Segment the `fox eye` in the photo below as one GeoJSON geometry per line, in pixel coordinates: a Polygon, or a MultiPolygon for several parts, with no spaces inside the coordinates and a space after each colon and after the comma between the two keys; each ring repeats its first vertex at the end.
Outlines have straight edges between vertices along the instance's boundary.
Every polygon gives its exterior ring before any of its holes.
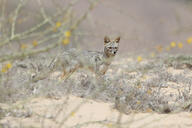
{"type": "Polygon", "coordinates": [[[110,49],[112,49],[112,47],[107,47],[110,49]]]}

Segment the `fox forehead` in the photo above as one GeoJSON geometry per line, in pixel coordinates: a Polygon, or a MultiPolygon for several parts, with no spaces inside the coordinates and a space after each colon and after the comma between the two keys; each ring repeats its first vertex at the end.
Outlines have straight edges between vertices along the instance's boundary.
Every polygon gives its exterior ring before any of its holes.
{"type": "Polygon", "coordinates": [[[118,43],[114,42],[110,42],[110,43],[105,44],[105,47],[118,47],[118,43]]]}

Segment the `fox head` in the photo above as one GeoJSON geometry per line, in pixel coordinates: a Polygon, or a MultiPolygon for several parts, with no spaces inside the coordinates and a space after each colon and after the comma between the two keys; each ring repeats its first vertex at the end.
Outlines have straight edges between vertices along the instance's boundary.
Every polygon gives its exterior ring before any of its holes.
{"type": "Polygon", "coordinates": [[[120,37],[118,37],[114,40],[111,41],[109,37],[105,36],[104,41],[104,51],[107,57],[111,57],[115,56],[118,50],[119,46],[120,37]]]}

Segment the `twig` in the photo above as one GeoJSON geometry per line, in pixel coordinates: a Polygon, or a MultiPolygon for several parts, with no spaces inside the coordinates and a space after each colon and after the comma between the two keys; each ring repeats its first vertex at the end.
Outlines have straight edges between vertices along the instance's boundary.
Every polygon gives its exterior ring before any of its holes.
{"type": "Polygon", "coordinates": [[[69,119],[70,116],[71,118],[72,113],[73,113],[77,112],[82,105],[86,102],[86,99],[80,103],[78,104],[80,105],[78,105],[65,117],[61,122],[58,127],[59,128],[61,128],[65,122],[69,119]]]}
{"type": "MultiPolygon", "coordinates": [[[[69,5],[65,8],[62,10],[58,12],[52,17],[48,19],[44,19],[42,22],[27,30],[21,33],[16,34],[14,33],[14,35],[15,36],[11,36],[7,38],[3,41],[0,43],[0,47],[4,46],[4,45],[8,44],[12,41],[16,39],[22,39],[27,38],[24,36],[28,36],[27,35],[32,33],[36,31],[44,25],[46,25],[49,21],[49,20],[53,19],[62,14],[65,14],[66,11],[70,9],[68,8],[70,8],[79,0],[74,0],[72,1],[71,1],[69,5]]],[[[15,22],[12,26],[15,26],[15,22]]],[[[15,29],[11,30],[14,32],[14,30],[15,29]]]]}
{"type": "Polygon", "coordinates": [[[20,0],[20,2],[17,7],[14,14],[12,23],[11,28],[11,38],[13,38],[15,34],[15,26],[16,22],[19,12],[23,6],[25,4],[26,0],[20,0]]]}
{"type": "Polygon", "coordinates": [[[56,43],[54,44],[42,49],[36,50],[25,52],[21,52],[14,55],[6,55],[1,58],[0,57],[0,62],[6,61],[9,60],[13,60],[23,58],[34,55],[41,53],[46,52],[53,48],[56,48],[54,47],[58,46],[59,43],[56,43]]]}
{"type": "MultiPolygon", "coordinates": [[[[99,121],[89,121],[81,124],[77,124],[73,126],[67,128],[79,128],[92,124],[99,124],[105,126],[109,123],[112,124],[115,122],[110,121],[103,120],[99,121]]],[[[115,125],[115,124],[114,123],[114,125],[115,125]]]]}

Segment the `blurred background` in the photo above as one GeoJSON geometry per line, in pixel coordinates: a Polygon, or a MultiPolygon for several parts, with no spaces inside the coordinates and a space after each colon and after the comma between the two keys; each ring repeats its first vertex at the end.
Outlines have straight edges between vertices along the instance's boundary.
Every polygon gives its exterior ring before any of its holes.
{"type": "MultiPolygon", "coordinates": [[[[18,127],[31,124],[28,122],[21,122],[27,119],[33,123],[37,121],[40,127],[47,127],[43,125],[45,119],[55,123],[52,127],[61,127],[69,118],[74,116],[82,104],[78,105],[71,104],[74,108],[68,115],[66,109],[68,103],[74,103],[74,101],[65,96],[72,95],[86,99],[86,98],[113,104],[108,113],[112,113],[111,108],[116,109],[121,112],[116,120],[112,115],[111,117],[116,121],[111,124],[105,124],[106,118],[102,116],[102,123],[97,119],[94,123],[104,124],[111,128],[120,127],[121,117],[121,113],[127,114],[141,112],[152,113],[152,123],[159,121],[153,117],[154,113],[186,112],[182,115],[177,115],[178,119],[185,117],[189,118],[183,126],[191,126],[192,98],[192,18],[192,0],[0,0],[0,126],[1,127],[1,119],[5,118],[5,122],[3,126],[10,127],[12,122],[9,117],[18,118],[18,127]],[[86,69],[90,66],[85,64],[85,68],[71,71],[69,75],[64,73],[65,64],[62,64],[63,69],[55,64],[62,53],[66,50],[72,48],[77,48],[78,50],[103,51],[104,37],[107,36],[112,40],[119,36],[121,37],[119,50],[118,54],[110,65],[105,75],[103,75],[98,79],[95,74],[86,69]],[[45,97],[45,102],[41,98],[34,102],[29,102],[28,98],[45,97]],[[35,104],[40,113],[34,111],[33,107],[35,104]],[[53,114],[49,114],[48,108],[53,108],[53,114]],[[24,99],[21,104],[13,104],[20,100],[24,99]],[[61,121],[56,119],[61,113],[61,121]],[[55,104],[59,100],[60,108],[55,104]],[[28,101],[30,107],[24,107],[28,101]],[[45,109],[40,109],[42,104],[45,109]],[[6,105],[1,103],[11,103],[6,105]],[[50,106],[48,106],[47,101],[49,102],[50,106]]],[[[125,124],[132,125],[132,118],[137,120],[133,114],[125,124]]],[[[144,124],[139,127],[145,127],[151,123],[146,123],[146,119],[143,115],[144,124]]],[[[90,113],[87,120],[86,126],[92,118],[93,113],[90,113]]],[[[177,126],[174,121],[168,127],[172,126],[177,126]]],[[[168,119],[164,115],[163,118],[167,121],[172,119],[168,119]]],[[[71,127],[82,127],[78,124],[71,127]]],[[[78,66],[69,65],[75,69],[78,66]]],[[[96,113],[95,108],[100,112],[100,108],[94,107],[96,113]]],[[[183,127],[179,123],[177,127],[183,127]]],[[[78,116],[79,119],[84,116],[78,116]]],[[[73,117],[71,121],[75,122],[73,117]]],[[[77,99],[78,103],[81,100],[77,99]]],[[[165,126],[163,119],[163,126],[165,126]]]]}
{"type": "Polygon", "coordinates": [[[192,1],[188,0],[142,0],[105,0],[100,2],[96,8],[95,8],[86,21],[82,25],[84,33],[88,32],[91,33],[82,38],[88,43],[93,40],[93,42],[102,42],[103,35],[108,35],[113,37],[117,35],[121,35],[121,43],[120,52],[126,53],[133,52],[140,52],[153,51],[157,47],[162,46],[167,52],[166,48],[173,42],[177,43],[182,42],[184,50],[179,49],[177,48],[171,51],[190,53],[191,49],[191,46],[188,47],[186,40],[192,36],[192,14],[191,16],[192,8],[192,1]]]}
{"type": "MultiPolygon", "coordinates": [[[[82,49],[97,50],[103,50],[103,39],[106,34],[113,39],[117,36],[121,36],[121,43],[119,52],[124,54],[135,53],[140,54],[145,53],[150,54],[154,52],[183,53],[190,54],[191,50],[190,42],[192,42],[192,1],[190,0],[122,0],[74,0],[76,1],[68,0],[37,0],[32,1],[26,0],[1,0],[0,3],[1,8],[0,31],[1,42],[10,42],[8,43],[0,45],[0,50],[1,54],[8,53],[7,48],[11,48],[12,49],[11,52],[17,52],[22,49],[27,49],[31,42],[36,47],[43,47],[51,43],[58,42],[58,40],[62,34],[48,39],[44,39],[58,33],[57,29],[62,33],[70,30],[70,39],[69,44],[65,45],[65,48],[78,47],[82,49]],[[11,39],[11,31],[15,25],[14,33],[20,33],[24,32],[44,22],[46,23],[33,30],[22,37],[19,36],[11,39]],[[14,16],[19,3],[23,4],[21,8],[19,8],[19,13],[14,22],[14,16]],[[71,30],[72,26],[81,19],[81,20],[74,30],[71,30]],[[54,32],[49,31],[45,32],[52,27],[54,32]],[[46,19],[52,18],[50,22],[46,22],[46,19]],[[9,44],[14,45],[13,49],[9,44]],[[54,31],[54,24],[56,29],[54,31]],[[9,43],[11,42],[17,42],[15,43],[9,43]]],[[[61,38],[59,42],[63,42],[61,38]]]]}

